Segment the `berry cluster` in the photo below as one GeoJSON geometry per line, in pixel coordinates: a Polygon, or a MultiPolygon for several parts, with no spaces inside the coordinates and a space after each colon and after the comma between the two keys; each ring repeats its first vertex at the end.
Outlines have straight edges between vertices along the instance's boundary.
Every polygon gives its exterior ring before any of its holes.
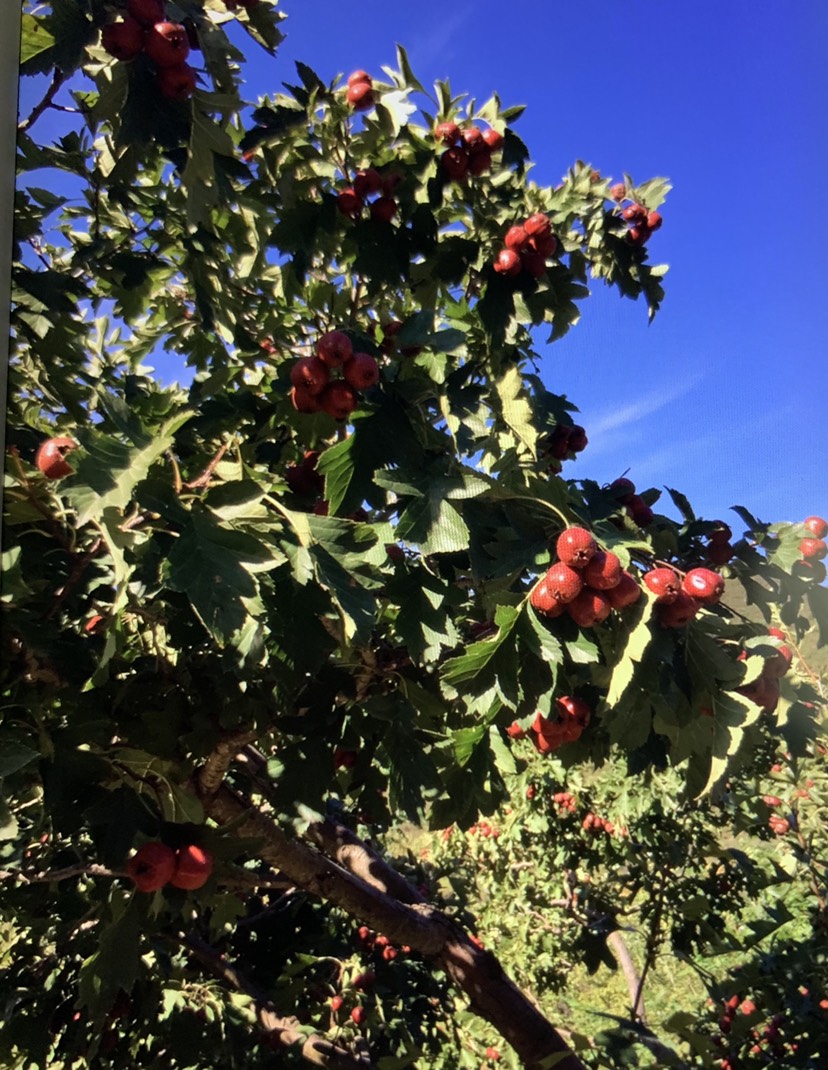
{"type": "Polygon", "coordinates": [[[504,140],[503,135],[491,128],[481,131],[479,127],[472,125],[462,128],[454,121],[444,121],[435,126],[434,135],[437,141],[447,147],[440,160],[440,167],[451,180],[462,181],[469,175],[480,176],[491,168],[493,154],[501,149],[504,140]]]}
{"type": "MultiPolygon", "coordinates": [[[[751,683],[737,689],[739,693],[750,699],[759,706],[769,712],[776,710],[780,695],[779,679],[788,672],[793,658],[792,650],[783,643],[776,652],[765,659],[761,674],[751,683]]],[[[778,628],[768,628],[768,635],[784,641],[788,636],[778,628]]],[[[743,650],[739,655],[739,660],[746,660],[748,654],[743,650]]]]}
{"type": "Polygon", "coordinates": [[[574,813],[576,809],[576,805],[575,798],[568,792],[558,792],[553,795],[552,802],[562,810],[570,813],[574,813]]]}
{"type": "MultiPolygon", "coordinates": [[[[539,447],[542,454],[550,457],[557,461],[565,460],[573,454],[582,452],[588,444],[588,440],[585,429],[580,425],[574,425],[558,424],[552,433],[543,440],[539,447]]],[[[558,470],[560,466],[556,466],[558,470]]]]}
{"type": "Polygon", "coordinates": [[[729,526],[722,521],[714,521],[715,526],[708,536],[707,558],[714,566],[721,566],[729,562],[733,556],[734,552],[731,542],[732,532],[729,526]]]}
{"type": "Polygon", "coordinates": [[[319,452],[314,450],[305,451],[303,459],[299,464],[291,464],[286,471],[286,481],[291,491],[301,497],[319,497],[324,491],[324,479],[317,469],[319,452]]]}
{"type": "MultiPolygon", "coordinates": [[[[718,1021],[718,1033],[712,1036],[713,1044],[720,1049],[730,1046],[731,1052],[719,1061],[720,1070],[737,1070],[743,1063],[733,1051],[734,1047],[749,1046],[749,1055],[762,1056],[765,1065],[783,1065],[777,1061],[784,1058],[786,1051],[794,1052],[797,1048],[796,1042],[785,1044],[780,1027],[785,1023],[785,1012],[776,1012],[761,1029],[753,1028],[748,1031],[737,1026],[739,1037],[734,1046],[733,1040],[726,1041],[725,1037],[731,1033],[738,1014],[748,1018],[761,1014],[754,1000],[747,998],[743,1000],[739,995],[733,995],[725,1002],[722,1014],[718,1021]]],[[[803,986],[799,988],[800,995],[807,996],[810,991],[803,986]]],[[[826,1001],[821,1001],[820,1007],[827,1006],[826,1001]]],[[[757,1026],[761,1026],[761,1021],[757,1021],[757,1026]]]]}
{"type": "Polygon", "coordinates": [[[614,553],[600,551],[592,535],[585,528],[571,527],[561,533],[555,545],[559,561],[552,565],[534,588],[530,596],[530,603],[539,613],[548,618],[555,618],[567,612],[580,627],[585,628],[604,621],[613,609],[621,610],[635,603],[641,595],[641,590],[633,575],[622,568],[620,560],[614,553]]]}
{"type": "Polygon", "coordinates": [[[77,443],[69,437],[59,436],[50,438],[41,443],[35,455],[35,466],[49,479],[61,479],[75,471],[65,459],[67,453],[77,447],[77,443]]]}
{"type": "MultiPolygon", "coordinates": [[[[650,211],[640,203],[633,202],[621,211],[621,216],[628,225],[627,236],[632,245],[642,246],[655,230],[659,229],[663,222],[661,214],[656,211],[650,211]]],[[[621,202],[626,199],[626,189],[619,184],[611,188],[610,193],[614,200],[621,202]],[[620,190],[624,190],[622,196],[617,196],[620,190]]]]}
{"type": "Polygon", "coordinates": [[[177,888],[188,890],[198,889],[206,883],[212,873],[213,861],[211,854],[199,846],[192,844],[181,847],[176,851],[161,842],[150,842],[141,846],[127,862],[127,873],[138,890],[145,892],[156,891],[169,883],[177,888]]]}
{"type": "Polygon", "coordinates": [[[802,578],[810,579],[817,583],[821,583],[826,578],[826,569],[822,561],[828,554],[828,545],[824,539],[828,531],[828,522],[819,516],[810,516],[803,521],[804,527],[810,534],[801,540],[799,546],[801,558],[795,565],[796,572],[802,578]]]}
{"type": "Polygon", "coordinates": [[[564,696],[555,700],[554,714],[548,718],[538,712],[528,732],[536,749],[542,754],[550,753],[558,749],[565,743],[577,741],[591,720],[591,709],[584,700],[571,696],[564,696]]]}
{"type": "Polygon", "coordinates": [[[663,627],[682,627],[695,617],[701,607],[718,603],[724,591],[724,579],[717,573],[705,568],[695,568],[686,573],[683,579],[671,568],[666,566],[653,569],[643,575],[644,584],[656,595],[656,611],[659,622],[663,627]]]}
{"type": "Polygon", "coordinates": [[[195,72],[186,62],[190,49],[189,35],[185,25],[166,20],[163,0],[127,0],[126,12],[122,18],[105,26],[102,31],[102,47],[116,59],[127,62],[144,52],[156,67],[156,83],[160,93],[169,99],[185,102],[192,94],[196,86],[195,72]]]}
{"type": "Polygon", "coordinates": [[[653,521],[653,511],[641,496],[637,494],[634,483],[626,477],[621,477],[613,482],[609,488],[609,492],[619,504],[624,506],[627,513],[636,525],[641,528],[647,527],[653,521]]]}
{"type": "Polygon", "coordinates": [[[481,820],[480,822],[476,823],[469,827],[468,832],[469,836],[474,836],[478,835],[484,838],[491,838],[497,839],[501,833],[499,829],[491,825],[485,820],[481,820]]]}
{"type": "Polygon", "coordinates": [[[317,341],[315,357],[298,358],[290,370],[292,404],[298,412],[308,414],[323,411],[337,420],[345,420],[358,405],[358,391],[369,389],[379,381],[379,368],[371,354],[355,352],[350,338],[343,331],[329,331],[317,341]],[[331,372],[340,368],[342,379],[331,379],[331,372]]]}
{"type": "Polygon", "coordinates": [[[615,834],[616,830],[615,823],[592,812],[588,812],[583,819],[581,826],[584,831],[588,831],[595,835],[603,831],[606,834],[611,836],[615,834]]]}
{"type": "Polygon", "coordinates": [[[371,76],[365,70],[359,70],[352,73],[349,77],[347,83],[346,98],[348,103],[354,111],[363,111],[368,110],[374,105],[375,101],[371,76]]]}
{"type": "Polygon", "coordinates": [[[392,172],[384,176],[374,168],[367,168],[356,172],[352,184],[339,192],[337,196],[337,207],[342,214],[352,219],[359,218],[369,198],[376,197],[370,204],[370,217],[376,221],[390,223],[397,212],[398,205],[392,194],[402,178],[398,172],[392,172]]]}
{"type": "Polygon", "coordinates": [[[550,221],[544,213],[538,212],[530,216],[521,224],[511,226],[504,236],[504,247],[497,255],[493,263],[494,271],[507,277],[514,277],[524,273],[537,278],[547,271],[546,259],[554,255],[558,246],[557,238],[552,234],[550,221]]]}
{"type": "MultiPolygon", "coordinates": [[[[386,935],[374,932],[367,926],[363,925],[358,928],[358,936],[360,944],[369,952],[373,952],[387,962],[393,961],[400,954],[410,954],[412,949],[407,945],[402,945],[398,948],[393,945],[386,935]]],[[[355,988],[368,989],[373,985],[375,975],[371,971],[355,976],[352,983],[355,988]]]]}

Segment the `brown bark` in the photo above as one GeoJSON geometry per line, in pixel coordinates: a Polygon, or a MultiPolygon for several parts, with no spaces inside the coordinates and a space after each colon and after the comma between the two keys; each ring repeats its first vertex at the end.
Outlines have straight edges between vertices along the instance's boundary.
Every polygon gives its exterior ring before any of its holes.
{"type": "Polygon", "coordinates": [[[607,936],[607,943],[619,964],[624,975],[630,997],[631,1009],[631,1017],[647,1024],[646,1013],[639,975],[634,963],[628,947],[621,934],[617,929],[607,936]]]}
{"type": "MultiPolygon", "coordinates": [[[[386,890],[387,875],[378,871],[376,862],[366,865],[365,853],[355,852],[345,836],[332,836],[331,848],[344,862],[361,866],[364,876],[359,876],[312,847],[286,836],[267,816],[251,807],[224,785],[215,794],[203,800],[209,816],[219,824],[232,825],[238,836],[260,840],[258,855],[302,889],[327,900],[388,937],[394,943],[408,945],[433,960],[468,997],[473,1010],[491,1024],[512,1045],[527,1070],[585,1070],[581,1061],[573,1054],[556,1030],[506,975],[494,954],[475,945],[462,929],[433,906],[420,902],[404,902],[386,890]]],[[[330,831],[317,832],[318,842],[325,843],[330,831]]]]}

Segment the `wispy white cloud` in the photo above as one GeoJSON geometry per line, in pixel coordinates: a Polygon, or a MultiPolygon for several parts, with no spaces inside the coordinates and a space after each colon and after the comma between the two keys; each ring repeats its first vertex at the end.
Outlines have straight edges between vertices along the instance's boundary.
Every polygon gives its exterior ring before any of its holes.
{"type": "MultiPolygon", "coordinates": [[[[414,69],[428,66],[433,70],[436,66],[448,63],[455,57],[458,45],[462,44],[463,38],[460,32],[474,16],[474,9],[472,5],[464,5],[434,24],[434,28],[430,32],[414,38],[407,49],[414,69]]],[[[435,77],[445,77],[445,74],[439,74],[435,77]]]]}
{"type": "Polygon", "coordinates": [[[705,378],[705,373],[699,372],[693,376],[649,392],[629,403],[598,414],[589,421],[590,438],[597,438],[609,432],[634,424],[643,418],[669,405],[690,392],[705,378]]]}

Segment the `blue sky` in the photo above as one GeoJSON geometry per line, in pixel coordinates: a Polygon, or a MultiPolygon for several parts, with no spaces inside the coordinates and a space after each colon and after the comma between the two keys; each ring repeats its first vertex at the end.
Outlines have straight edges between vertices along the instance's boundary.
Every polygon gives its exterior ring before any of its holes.
{"type": "Polygon", "coordinates": [[[828,3],[700,0],[694,3],[525,0],[507,7],[500,2],[348,5],[330,0],[284,0],[286,40],[275,59],[251,51],[248,100],[279,89],[282,80],[294,80],[293,60],[308,62],[325,80],[360,67],[375,72],[394,62],[396,42],[404,44],[422,83],[450,76],[452,88],[484,100],[496,89],[505,103],[528,105],[516,128],[531,150],[535,181],[555,184],[576,157],[619,179],[626,170],[637,181],[663,174],[675,187],[663,207],[664,226],[649,242],[652,261],[670,263],[663,309],[648,328],[645,308],[597,286],[578,326],[563,341],[544,349],[543,374],[549,388],[568,395],[580,408],[591,444],[567,472],[607,481],[627,469],[640,488],[668,484],[684,491],[703,516],[726,515],[729,505],[745,504],[765,520],[798,520],[813,512],[828,516],[828,315],[826,253],[828,246],[828,3]]]}

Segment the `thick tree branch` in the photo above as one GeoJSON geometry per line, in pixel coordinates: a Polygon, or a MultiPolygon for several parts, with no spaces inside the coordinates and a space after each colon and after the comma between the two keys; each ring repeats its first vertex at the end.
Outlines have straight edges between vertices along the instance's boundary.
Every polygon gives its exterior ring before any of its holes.
{"type": "Polygon", "coordinates": [[[247,806],[239,796],[223,785],[215,794],[203,800],[209,817],[222,825],[232,824],[238,836],[260,840],[257,854],[301,888],[336,905],[387,936],[394,943],[408,945],[433,960],[468,997],[474,1011],[490,1023],[513,1046],[527,1070],[584,1070],[583,1065],[549,1022],[505,974],[496,956],[476,945],[462,929],[434,907],[424,903],[403,903],[386,892],[382,882],[368,866],[365,878],[356,876],[312,847],[287,837],[267,816],[247,806]]]}
{"type": "Polygon", "coordinates": [[[197,937],[189,936],[180,941],[181,945],[219,977],[232,987],[255,1000],[257,1020],[262,1030],[273,1040],[286,1047],[298,1047],[302,1057],[312,1064],[325,1067],[329,1070],[374,1070],[370,1060],[335,1044],[320,1035],[308,1035],[301,1030],[301,1023],[295,1017],[281,1016],[273,1003],[234,966],[218,955],[216,951],[197,937]]]}
{"type": "Polygon", "coordinates": [[[306,834],[328,857],[333,859],[346,869],[380,890],[394,897],[402,903],[426,903],[425,897],[401,875],[348,828],[328,819],[309,825],[306,834]]]}
{"type": "Polygon", "coordinates": [[[620,966],[626,981],[631,1003],[631,1018],[639,1020],[642,1024],[647,1025],[647,1019],[643,996],[643,987],[637,970],[626,942],[619,930],[613,930],[607,937],[607,942],[620,966]]]}
{"type": "Polygon", "coordinates": [[[251,730],[243,730],[230,733],[218,744],[200,769],[197,775],[197,787],[200,795],[212,795],[218,790],[236,754],[245,746],[256,738],[256,733],[251,730]]]}

